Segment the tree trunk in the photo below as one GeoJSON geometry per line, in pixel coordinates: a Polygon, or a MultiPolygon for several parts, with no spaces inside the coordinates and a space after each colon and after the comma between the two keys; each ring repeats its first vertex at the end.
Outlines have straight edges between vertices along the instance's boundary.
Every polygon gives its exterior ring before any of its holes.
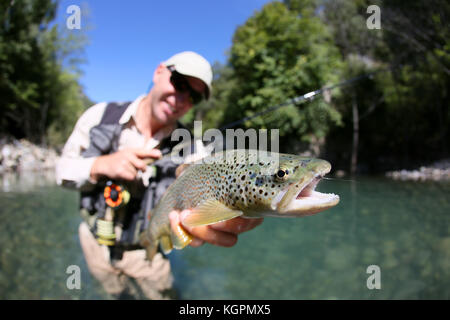
{"type": "Polygon", "coordinates": [[[355,175],[357,168],[358,153],[359,131],[359,120],[358,107],[355,96],[354,98],[353,96],[352,110],[353,116],[353,142],[351,160],[351,167],[350,171],[351,175],[355,175]]]}
{"type": "Polygon", "coordinates": [[[40,131],[40,142],[41,146],[46,147],[47,147],[46,134],[46,125],[48,109],[48,102],[45,102],[41,107],[41,112],[40,131]]]}

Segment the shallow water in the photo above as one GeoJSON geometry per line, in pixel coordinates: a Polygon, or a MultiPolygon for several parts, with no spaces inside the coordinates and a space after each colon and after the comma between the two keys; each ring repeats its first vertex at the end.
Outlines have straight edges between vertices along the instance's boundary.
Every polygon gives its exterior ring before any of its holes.
{"type": "MultiPolygon", "coordinates": [[[[176,288],[181,299],[450,299],[450,182],[397,182],[382,178],[357,177],[354,181],[333,180],[320,182],[318,190],[340,194],[342,200],[337,207],[310,217],[295,219],[266,218],[261,226],[240,236],[237,246],[231,248],[222,248],[209,245],[172,252],[169,256],[173,264],[176,288]],[[368,290],[369,265],[379,266],[381,289],[368,290]]],[[[0,177],[0,299],[108,299],[109,297],[89,274],[78,242],[77,229],[81,219],[78,215],[78,193],[57,187],[50,172],[45,176],[36,174],[0,177]],[[66,283],[69,276],[66,271],[71,264],[81,268],[81,289],[68,289],[66,283]]]]}

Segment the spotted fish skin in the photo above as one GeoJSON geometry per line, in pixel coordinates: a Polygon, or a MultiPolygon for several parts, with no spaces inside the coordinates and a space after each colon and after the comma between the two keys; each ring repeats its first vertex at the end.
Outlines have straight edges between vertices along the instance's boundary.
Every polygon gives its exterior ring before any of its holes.
{"type": "Polygon", "coordinates": [[[183,221],[183,225],[194,226],[212,224],[239,216],[250,218],[255,218],[267,216],[300,216],[309,215],[324,210],[337,204],[339,197],[335,195],[326,195],[314,191],[315,186],[322,176],[330,171],[331,165],[325,160],[307,158],[294,155],[265,152],[261,153],[257,150],[228,150],[200,160],[188,166],[167,190],[156,207],[152,210],[148,228],[144,232],[141,237],[141,244],[147,248],[147,255],[151,259],[156,252],[158,243],[166,254],[173,248],[181,249],[191,242],[191,237],[181,226],[176,230],[171,230],[168,214],[174,210],[192,209],[192,213],[183,221]]]}

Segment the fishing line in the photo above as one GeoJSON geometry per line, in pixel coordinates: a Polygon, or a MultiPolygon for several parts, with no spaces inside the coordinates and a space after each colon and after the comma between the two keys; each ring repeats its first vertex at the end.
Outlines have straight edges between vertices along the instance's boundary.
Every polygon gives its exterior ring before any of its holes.
{"type": "Polygon", "coordinates": [[[347,179],[334,178],[326,177],[322,177],[322,179],[329,180],[337,181],[352,182],[358,182],[360,181],[347,179]]]}

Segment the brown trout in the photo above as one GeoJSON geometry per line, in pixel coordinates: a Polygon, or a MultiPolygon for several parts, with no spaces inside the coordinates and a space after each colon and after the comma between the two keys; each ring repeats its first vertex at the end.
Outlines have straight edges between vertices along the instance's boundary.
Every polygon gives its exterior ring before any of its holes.
{"type": "Polygon", "coordinates": [[[316,186],[323,176],[331,170],[331,164],[325,160],[302,157],[296,155],[265,152],[261,153],[257,150],[245,150],[241,149],[221,152],[188,165],[183,165],[183,170],[180,176],[168,188],[158,204],[149,214],[150,218],[148,227],[141,235],[141,245],[147,249],[147,256],[151,260],[160,244],[164,253],[169,253],[173,248],[182,249],[193,239],[180,225],[176,231],[170,227],[169,212],[176,210],[192,209],[192,213],[182,220],[182,224],[186,226],[194,226],[207,225],[231,219],[240,216],[248,218],[256,218],[268,216],[281,217],[301,217],[311,215],[335,206],[339,201],[339,195],[321,193],[315,190],[316,186]]]}

